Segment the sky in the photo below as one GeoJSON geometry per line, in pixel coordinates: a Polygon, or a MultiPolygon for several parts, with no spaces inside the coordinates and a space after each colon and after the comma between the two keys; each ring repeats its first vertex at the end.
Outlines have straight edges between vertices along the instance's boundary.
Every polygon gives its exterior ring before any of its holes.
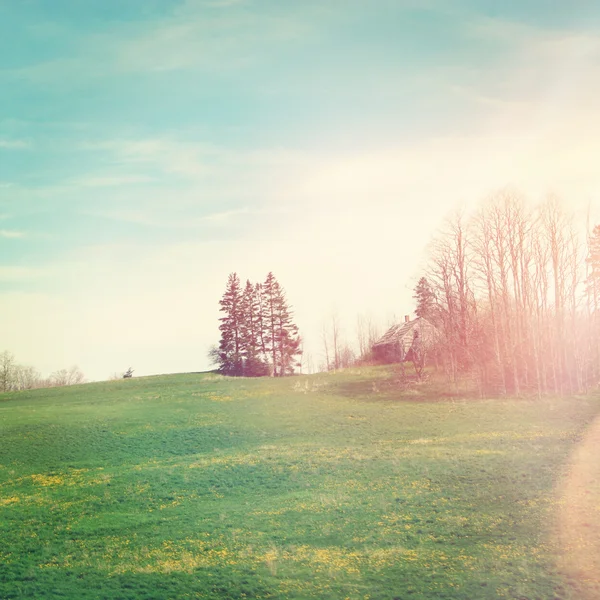
{"type": "Polygon", "coordinates": [[[412,291],[423,265],[425,248],[446,214],[459,206],[473,207],[497,189],[512,185],[534,203],[553,192],[575,213],[600,217],[600,6],[596,1],[395,0],[86,0],[0,0],[0,349],[12,352],[19,363],[35,366],[44,374],[76,364],[90,380],[102,380],[131,366],[137,375],[206,370],[208,348],[218,341],[219,300],[230,272],[257,283],[272,271],[286,291],[313,365],[322,361],[321,329],[336,313],[347,341],[354,342],[357,315],[368,316],[382,328],[414,310],[412,291]]]}

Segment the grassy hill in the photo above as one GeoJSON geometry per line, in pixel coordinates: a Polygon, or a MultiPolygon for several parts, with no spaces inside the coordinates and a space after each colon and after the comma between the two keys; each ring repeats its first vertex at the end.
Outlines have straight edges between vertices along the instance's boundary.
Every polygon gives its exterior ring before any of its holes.
{"type": "Polygon", "coordinates": [[[564,553],[556,527],[564,507],[561,487],[573,468],[569,458],[600,411],[599,397],[533,400],[473,400],[446,394],[443,385],[425,384],[402,390],[389,369],[379,368],[274,380],[227,379],[210,373],[162,376],[0,395],[0,598],[217,598],[426,599],[549,598],[568,599],[600,597],[600,588],[587,571],[560,571],[558,564],[564,553]]]}

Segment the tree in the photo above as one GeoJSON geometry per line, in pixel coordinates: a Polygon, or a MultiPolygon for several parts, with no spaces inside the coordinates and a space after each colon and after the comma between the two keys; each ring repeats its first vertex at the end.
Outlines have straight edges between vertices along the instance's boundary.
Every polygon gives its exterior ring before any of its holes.
{"type": "Polygon", "coordinates": [[[280,287],[272,272],[269,272],[262,288],[263,293],[262,318],[265,333],[264,338],[264,346],[265,354],[269,355],[271,360],[272,373],[273,377],[278,375],[277,368],[277,346],[276,342],[277,336],[277,328],[276,311],[277,299],[280,293],[280,287]]]}
{"type": "Polygon", "coordinates": [[[226,375],[243,375],[243,360],[241,344],[241,335],[243,315],[242,310],[242,293],[240,287],[240,281],[237,273],[231,273],[228,278],[226,289],[220,301],[220,311],[225,312],[224,316],[219,319],[221,323],[219,327],[221,334],[219,345],[218,367],[220,372],[226,375]]]}
{"type": "Polygon", "coordinates": [[[586,261],[587,272],[586,281],[587,309],[588,321],[586,329],[588,340],[586,351],[588,358],[585,379],[594,383],[600,381],[600,225],[596,225],[588,237],[588,251],[586,261]]]}
{"type": "Polygon", "coordinates": [[[434,291],[427,278],[421,276],[414,291],[415,293],[413,297],[416,301],[416,305],[415,314],[419,317],[425,318],[429,320],[434,320],[435,307],[436,303],[436,296],[434,291]]]}
{"type": "MultiPolygon", "coordinates": [[[[323,325],[322,332],[322,339],[325,358],[324,370],[331,371],[348,368],[356,364],[359,358],[351,345],[345,339],[337,310],[333,310],[329,321],[323,325]],[[330,349],[332,354],[330,357],[330,349]]],[[[368,351],[367,344],[366,321],[359,315],[357,322],[358,345],[361,359],[365,359],[368,351]]]]}
{"type": "Polygon", "coordinates": [[[257,314],[258,337],[257,338],[260,356],[262,360],[267,366],[268,370],[268,359],[266,342],[267,336],[267,330],[265,318],[266,311],[265,306],[265,301],[262,284],[256,283],[254,287],[254,291],[257,314]]]}
{"type": "Polygon", "coordinates": [[[278,362],[278,369],[279,376],[292,375],[299,364],[297,359],[301,354],[301,339],[299,336],[297,327],[292,321],[292,314],[287,303],[283,290],[277,300],[276,311],[276,324],[277,328],[276,343],[278,362]]]}
{"type": "Polygon", "coordinates": [[[329,345],[328,338],[328,334],[327,329],[325,323],[323,326],[321,335],[324,348],[325,358],[324,370],[329,372],[332,368],[332,365],[330,361],[329,345]]]}
{"type": "Polygon", "coordinates": [[[84,375],[76,365],[75,365],[67,369],[61,369],[56,371],[51,374],[49,379],[51,387],[52,386],[58,387],[78,384],[84,382],[84,375]]]}
{"type": "Polygon", "coordinates": [[[329,329],[326,322],[322,329],[322,338],[325,356],[326,366],[326,370],[338,370],[342,367],[341,352],[342,348],[340,323],[337,311],[335,310],[331,313],[330,325],[329,329]],[[332,355],[330,358],[330,349],[332,355]]]}
{"type": "Polygon", "coordinates": [[[42,386],[43,382],[41,375],[36,369],[30,366],[16,365],[14,372],[14,389],[19,390],[24,390],[31,389],[42,386]]]}
{"type": "Polygon", "coordinates": [[[367,337],[366,322],[364,316],[359,314],[357,317],[356,330],[357,339],[358,345],[358,352],[360,359],[364,358],[370,348],[368,348],[367,343],[367,337]]]}
{"type": "MultiPolygon", "coordinates": [[[[219,368],[221,363],[221,355],[220,350],[218,345],[214,344],[209,347],[207,354],[207,356],[210,365],[218,366],[216,367],[219,368]]],[[[117,374],[117,379],[122,378],[122,374],[117,374]]]]}
{"type": "Polygon", "coordinates": [[[14,355],[7,351],[5,351],[0,354],[0,391],[11,391],[14,387],[14,372],[16,367],[14,355]]]}
{"type": "Polygon", "coordinates": [[[229,276],[224,295],[220,301],[221,311],[225,313],[220,319],[221,338],[218,347],[210,348],[209,357],[221,373],[234,376],[263,376],[271,372],[273,376],[291,375],[298,364],[297,357],[302,354],[297,326],[292,322],[292,315],[283,290],[271,272],[263,283],[254,285],[248,280],[242,292],[239,277],[235,272],[229,276]]]}
{"type": "Polygon", "coordinates": [[[334,370],[338,370],[341,368],[340,341],[340,325],[338,315],[336,311],[333,311],[331,319],[331,328],[332,338],[333,358],[334,359],[333,368],[334,370]]]}
{"type": "MultiPolygon", "coordinates": [[[[573,219],[554,196],[532,210],[517,191],[507,188],[492,194],[476,213],[466,220],[459,213],[448,220],[431,245],[427,278],[435,295],[435,323],[439,332],[441,356],[448,373],[455,379],[457,375],[476,378],[481,392],[508,393],[536,392],[573,393],[597,385],[600,377],[600,225],[588,237],[587,277],[583,277],[584,255],[573,219]]],[[[427,295],[422,284],[414,297],[418,300],[427,295]]]]}
{"type": "Polygon", "coordinates": [[[457,374],[468,370],[472,363],[470,335],[473,328],[474,312],[473,292],[470,279],[470,254],[472,246],[463,213],[459,211],[445,219],[443,227],[430,246],[430,259],[427,277],[436,297],[436,315],[435,324],[440,332],[439,345],[445,368],[453,380],[456,380],[457,374]]]}
{"type": "Polygon", "coordinates": [[[7,351],[0,353],[0,391],[19,391],[37,388],[72,385],[85,382],[84,375],[79,368],[75,365],[67,369],[61,369],[54,372],[47,378],[42,378],[41,374],[33,367],[16,363],[14,355],[7,351]]]}
{"type": "Polygon", "coordinates": [[[292,320],[292,314],[286,299],[284,291],[274,276],[270,271],[262,287],[263,308],[262,317],[264,328],[265,352],[270,356],[273,376],[282,376],[293,374],[294,370],[297,365],[297,358],[301,353],[300,345],[301,340],[298,334],[298,329],[292,320]]]}
{"type": "Polygon", "coordinates": [[[263,345],[263,322],[261,311],[260,286],[254,286],[248,279],[241,300],[241,310],[242,316],[240,324],[240,347],[243,363],[243,375],[250,377],[263,376],[268,374],[268,366],[264,360],[262,347],[263,345]]]}
{"type": "Polygon", "coordinates": [[[590,308],[590,312],[595,313],[599,311],[600,307],[600,225],[596,225],[588,239],[588,255],[586,261],[588,268],[586,282],[586,290],[588,297],[588,303],[590,308]]]}

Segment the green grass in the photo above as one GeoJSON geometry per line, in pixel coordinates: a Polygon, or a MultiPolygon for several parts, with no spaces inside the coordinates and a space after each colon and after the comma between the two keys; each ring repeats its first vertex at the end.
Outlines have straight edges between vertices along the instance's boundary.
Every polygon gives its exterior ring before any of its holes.
{"type": "Polygon", "coordinates": [[[562,551],[557,541],[554,524],[561,505],[558,489],[569,468],[568,458],[600,410],[598,397],[535,400],[474,400],[451,396],[440,383],[400,390],[389,370],[376,368],[275,380],[228,379],[207,373],[165,376],[0,395],[0,598],[229,598],[414,599],[437,598],[474,600],[491,598],[583,599],[585,582],[561,572],[556,565],[562,551]]]}

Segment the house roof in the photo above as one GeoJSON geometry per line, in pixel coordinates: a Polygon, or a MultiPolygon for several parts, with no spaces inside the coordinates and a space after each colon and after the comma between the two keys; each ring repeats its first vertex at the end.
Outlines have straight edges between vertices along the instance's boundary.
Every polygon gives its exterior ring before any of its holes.
{"type": "Polygon", "coordinates": [[[428,320],[418,317],[410,321],[393,325],[373,344],[373,348],[380,346],[385,346],[389,344],[396,344],[400,342],[408,343],[408,345],[412,344],[415,328],[422,335],[430,336],[431,332],[435,328],[428,320]]]}
{"type": "Polygon", "coordinates": [[[413,336],[413,330],[422,318],[419,317],[411,321],[393,325],[373,346],[373,347],[391,344],[395,344],[409,337],[412,342],[413,336]]]}

